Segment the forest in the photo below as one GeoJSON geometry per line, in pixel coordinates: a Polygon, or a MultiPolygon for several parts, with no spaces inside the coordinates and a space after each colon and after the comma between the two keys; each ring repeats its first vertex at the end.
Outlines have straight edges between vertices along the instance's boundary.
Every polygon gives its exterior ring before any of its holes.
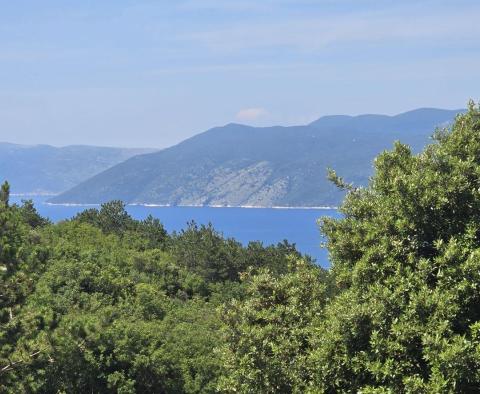
{"type": "Polygon", "coordinates": [[[30,200],[18,205],[9,203],[9,185],[5,181],[0,192],[0,392],[11,393],[471,393],[480,391],[480,107],[471,102],[467,113],[458,115],[450,128],[435,130],[431,143],[417,155],[400,142],[374,159],[374,173],[366,187],[357,187],[330,170],[328,178],[347,193],[340,209],[341,219],[321,218],[318,223],[326,241],[332,268],[322,269],[286,241],[272,247],[254,241],[245,246],[218,233],[213,227],[190,223],[184,231],[168,234],[158,219],[149,217],[141,222],[130,217],[121,201],[113,201],[56,224],[40,216],[30,200]]]}

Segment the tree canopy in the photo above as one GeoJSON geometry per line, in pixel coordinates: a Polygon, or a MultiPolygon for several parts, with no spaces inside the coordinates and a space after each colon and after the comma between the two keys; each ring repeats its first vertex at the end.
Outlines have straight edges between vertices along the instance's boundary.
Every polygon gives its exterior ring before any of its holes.
{"type": "Polygon", "coordinates": [[[222,340],[219,306],[228,300],[245,297],[244,286],[240,281],[241,272],[260,269],[265,260],[277,275],[289,270],[290,256],[300,256],[293,245],[286,243],[266,247],[256,242],[245,247],[232,239],[226,239],[212,227],[190,223],[185,230],[169,235],[158,220],[151,217],[141,221],[133,219],[120,201],[112,201],[97,209],[86,210],[70,220],[54,224],[40,217],[30,200],[20,205],[8,205],[8,184],[4,184],[0,211],[0,392],[17,393],[21,392],[68,393],[98,392],[207,393],[216,392],[222,366],[215,350],[222,340]]]}
{"type": "Polygon", "coordinates": [[[432,144],[415,156],[407,146],[397,142],[392,150],[383,152],[375,161],[375,172],[366,188],[356,188],[330,171],[330,179],[349,192],[340,209],[341,219],[323,218],[321,222],[332,264],[328,281],[317,280],[313,289],[304,274],[290,272],[280,280],[272,280],[263,274],[248,282],[246,299],[237,304],[223,317],[227,326],[226,367],[228,372],[224,387],[241,392],[300,392],[423,393],[477,392],[480,388],[480,210],[480,110],[471,102],[468,112],[457,117],[450,130],[437,130],[432,144]],[[302,289],[312,297],[303,297],[302,302],[290,296],[302,289]]]}
{"type": "Polygon", "coordinates": [[[31,202],[10,205],[8,183],[0,190],[0,392],[191,393],[454,393],[480,392],[480,109],[471,102],[468,112],[457,117],[451,128],[435,132],[433,142],[417,155],[400,141],[375,159],[375,171],[367,187],[357,188],[330,171],[329,177],[348,192],[341,209],[341,218],[324,218],[319,222],[330,254],[331,269],[324,271],[286,241],[272,247],[253,242],[246,246],[224,237],[212,227],[191,223],[182,231],[168,235],[158,219],[134,220],[119,200],[105,204],[99,209],[87,210],[68,221],[55,224],[39,216],[31,202]]]}

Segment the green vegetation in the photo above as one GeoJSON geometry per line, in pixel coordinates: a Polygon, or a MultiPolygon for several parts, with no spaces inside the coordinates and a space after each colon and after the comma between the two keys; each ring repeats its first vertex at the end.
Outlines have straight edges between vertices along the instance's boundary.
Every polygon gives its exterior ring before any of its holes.
{"type": "Polygon", "coordinates": [[[225,239],[210,226],[191,224],[180,233],[167,234],[159,221],[151,218],[139,222],[130,217],[119,200],[103,205],[100,210],[88,210],[69,221],[53,224],[38,216],[32,204],[10,205],[8,183],[0,192],[0,391],[10,393],[32,392],[51,393],[63,392],[246,393],[471,393],[480,391],[480,109],[471,104],[467,113],[457,117],[451,131],[437,131],[434,143],[415,156],[406,145],[396,143],[393,150],[381,154],[375,161],[375,173],[366,188],[355,188],[330,171],[329,178],[349,192],[341,208],[342,219],[323,219],[320,226],[327,238],[332,267],[328,272],[316,266],[286,242],[269,248],[255,242],[245,247],[231,239],[225,239]]]}
{"type": "Polygon", "coordinates": [[[232,239],[225,239],[210,226],[198,226],[191,222],[185,231],[168,235],[159,221],[151,217],[139,222],[130,217],[121,202],[115,201],[103,205],[100,210],[92,209],[84,211],[71,220],[54,225],[39,216],[30,201],[20,206],[8,204],[9,189],[6,182],[0,192],[0,392],[18,393],[25,392],[104,392],[207,393],[216,391],[222,368],[215,349],[222,343],[220,305],[232,299],[241,299],[245,296],[244,285],[240,281],[240,273],[249,270],[254,272],[268,266],[276,277],[289,271],[291,258],[301,258],[293,246],[285,242],[275,246],[264,247],[256,242],[245,247],[232,239]]]}

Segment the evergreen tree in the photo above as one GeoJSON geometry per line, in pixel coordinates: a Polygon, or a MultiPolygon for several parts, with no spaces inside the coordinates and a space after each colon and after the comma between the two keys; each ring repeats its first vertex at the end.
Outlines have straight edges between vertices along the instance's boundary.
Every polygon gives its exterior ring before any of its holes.
{"type": "Polygon", "coordinates": [[[10,186],[7,180],[1,185],[0,190],[0,203],[6,206],[8,206],[9,202],[10,190],[10,186]]]}

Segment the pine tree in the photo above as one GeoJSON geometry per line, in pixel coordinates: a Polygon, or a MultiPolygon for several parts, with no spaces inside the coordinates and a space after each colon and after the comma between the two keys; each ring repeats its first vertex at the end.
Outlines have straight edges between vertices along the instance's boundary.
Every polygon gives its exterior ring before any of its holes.
{"type": "Polygon", "coordinates": [[[0,189],[0,203],[8,207],[10,194],[10,186],[7,180],[2,185],[0,189]]]}

